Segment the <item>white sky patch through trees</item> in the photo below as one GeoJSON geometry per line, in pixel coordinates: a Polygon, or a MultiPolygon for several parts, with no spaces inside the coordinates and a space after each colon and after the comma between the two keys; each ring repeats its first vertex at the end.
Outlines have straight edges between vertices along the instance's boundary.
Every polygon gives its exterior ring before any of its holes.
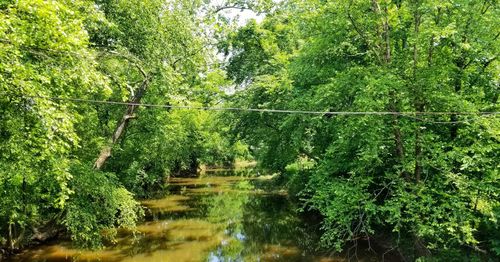
{"type": "Polygon", "coordinates": [[[258,14],[251,10],[247,10],[247,9],[243,10],[237,9],[229,9],[222,11],[224,15],[232,20],[236,21],[237,25],[241,27],[245,25],[249,20],[254,19],[259,23],[263,20],[264,16],[263,14],[258,14]]]}

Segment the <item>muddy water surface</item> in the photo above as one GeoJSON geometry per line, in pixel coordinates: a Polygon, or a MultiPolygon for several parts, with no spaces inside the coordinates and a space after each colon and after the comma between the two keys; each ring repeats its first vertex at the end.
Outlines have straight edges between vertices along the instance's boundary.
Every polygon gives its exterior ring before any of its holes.
{"type": "Polygon", "coordinates": [[[345,257],[328,257],[321,253],[314,253],[317,241],[316,230],[300,219],[285,192],[269,189],[270,177],[253,177],[249,170],[238,172],[208,172],[196,178],[171,178],[169,182],[170,191],[164,198],[142,201],[146,209],[146,222],[139,225],[136,232],[120,232],[118,240],[116,244],[103,250],[89,251],[73,248],[70,243],[60,242],[35,248],[17,256],[12,261],[165,261],[179,262],[190,261],[207,261],[211,262],[232,261],[345,261],[345,257]]]}

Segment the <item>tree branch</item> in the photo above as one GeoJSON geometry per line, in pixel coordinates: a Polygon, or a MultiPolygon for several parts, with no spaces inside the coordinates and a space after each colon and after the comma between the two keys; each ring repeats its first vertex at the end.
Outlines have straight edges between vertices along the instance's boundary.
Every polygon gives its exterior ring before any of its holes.
{"type": "Polygon", "coordinates": [[[231,5],[227,6],[221,6],[215,9],[214,12],[214,13],[218,13],[224,10],[231,9],[245,10],[249,10],[254,11],[249,7],[247,7],[235,5],[231,5]]]}

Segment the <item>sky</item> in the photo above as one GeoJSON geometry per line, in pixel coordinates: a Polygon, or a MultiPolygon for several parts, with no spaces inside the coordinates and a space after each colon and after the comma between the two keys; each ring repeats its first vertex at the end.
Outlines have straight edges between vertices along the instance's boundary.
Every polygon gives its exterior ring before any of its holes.
{"type": "Polygon", "coordinates": [[[254,12],[250,10],[229,9],[223,11],[223,14],[231,19],[237,19],[237,22],[238,26],[242,26],[246,24],[250,19],[254,19],[258,22],[261,22],[265,16],[262,14],[259,15],[254,12]]]}

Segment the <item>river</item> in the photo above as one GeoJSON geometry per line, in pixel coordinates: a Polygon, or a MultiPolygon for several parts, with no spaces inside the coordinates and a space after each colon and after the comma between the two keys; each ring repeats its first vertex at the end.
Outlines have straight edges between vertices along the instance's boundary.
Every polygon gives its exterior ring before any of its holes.
{"type": "Polygon", "coordinates": [[[316,250],[318,239],[316,227],[302,220],[285,192],[271,188],[271,176],[255,176],[251,168],[238,171],[211,171],[194,178],[169,178],[169,192],[163,197],[142,202],[146,210],[145,222],[139,225],[136,232],[121,231],[116,243],[102,250],[92,251],[73,248],[70,242],[59,241],[30,249],[12,258],[11,261],[102,261],[107,262],[124,261],[170,261],[174,262],[203,261],[215,262],[226,261],[348,261],[344,256],[332,257],[316,250]]]}

